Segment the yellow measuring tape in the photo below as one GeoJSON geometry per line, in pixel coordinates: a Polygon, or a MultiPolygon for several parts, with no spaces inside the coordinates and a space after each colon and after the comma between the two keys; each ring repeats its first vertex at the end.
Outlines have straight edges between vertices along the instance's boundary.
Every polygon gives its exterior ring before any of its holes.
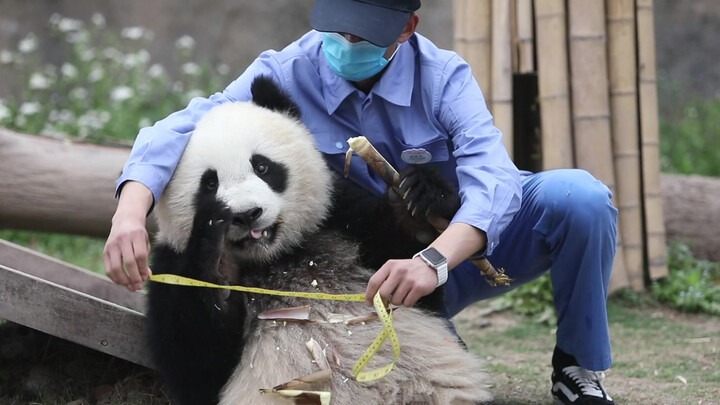
{"type": "MultiPolygon", "coordinates": [[[[358,382],[365,382],[380,379],[391,371],[400,354],[400,345],[392,323],[392,315],[386,308],[379,293],[376,293],[373,300],[374,306],[383,325],[383,328],[380,333],[352,368],[352,372],[358,382]],[[394,360],[387,365],[370,371],[362,371],[384,343],[389,337],[394,353],[394,360]]],[[[175,285],[223,289],[261,294],[306,298],[313,299],[364,302],[365,298],[364,294],[336,294],[281,291],[252,287],[220,285],[171,274],[154,274],[149,277],[151,281],[175,285]]]]}

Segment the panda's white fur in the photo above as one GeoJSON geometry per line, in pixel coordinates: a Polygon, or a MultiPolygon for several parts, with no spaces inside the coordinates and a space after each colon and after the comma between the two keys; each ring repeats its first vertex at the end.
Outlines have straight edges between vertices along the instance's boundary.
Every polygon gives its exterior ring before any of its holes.
{"type": "MultiPolygon", "coordinates": [[[[214,108],[200,120],[170,183],[156,209],[159,226],[158,244],[163,250],[153,267],[170,272],[197,258],[196,267],[211,266],[210,271],[197,276],[208,281],[237,283],[272,289],[312,291],[342,294],[363,292],[372,270],[359,265],[357,246],[337,233],[320,229],[331,203],[331,175],[309,132],[298,119],[249,103],[229,103],[214,108]],[[187,257],[193,226],[208,225],[209,233],[219,225],[216,220],[198,222],[198,181],[209,168],[217,171],[217,200],[235,213],[259,206],[263,212],[252,229],[265,229],[274,224],[278,233],[239,245],[234,243],[247,236],[249,229],[230,225],[221,243],[221,257],[199,258],[187,257]],[[258,153],[287,168],[287,186],[279,193],[258,176],[250,162],[253,155],[258,153]]],[[[377,321],[355,326],[326,322],[331,313],[365,316],[373,309],[358,302],[327,301],[237,293],[191,292],[185,287],[151,285],[150,295],[150,335],[161,374],[176,380],[169,385],[186,391],[177,395],[193,396],[192,384],[201,384],[205,373],[196,369],[223,358],[211,359],[216,353],[235,353],[232,344],[242,351],[239,363],[218,396],[220,404],[288,404],[287,400],[271,394],[263,394],[259,391],[319,370],[305,345],[312,337],[326,349],[332,371],[332,380],[311,385],[308,389],[332,392],[334,404],[473,404],[492,400],[487,387],[489,380],[480,360],[461,346],[444,321],[417,308],[396,308],[393,322],[401,344],[401,356],[388,376],[362,384],[351,376],[351,367],[380,332],[381,324],[377,321]],[[316,323],[257,321],[257,315],[264,310],[310,304],[316,323]],[[219,343],[207,343],[225,333],[234,336],[219,343]],[[235,311],[231,321],[221,319],[228,310],[235,311]],[[189,340],[178,345],[173,339],[189,340]]],[[[374,368],[392,362],[392,351],[386,343],[367,368],[374,368]]],[[[196,237],[202,244],[213,240],[211,236],[196,237]]],[[[182,403],[198,403],[191,398],[177,398],[182,403]]],[[[195,248],[196,254],[204,255],[208,248],[195,248]]]]}
{"type": "Polygon", "coordinates": [[[301,240],[304,233],[314,232],[325,217],[331,201],[331,178],[322,158],[314,146],[312,136],[297,119],[248,103],[226,103],[210,110],[197,125],[177,168],[157,207],[158,241],[168,243],[179,251],[183,249],[189,237],[194,214],[194,198],[198,180],[207,168],[216,168],[219,178],[218,198],[222,200],[236,213],[261,204],[264,210],[259,227],[266,227],[278,220],[282,220],[281,234],[277,238],[280,243],[243,253],[262,259],[270,260],[301,240]],[[253,153],[261,153],[272,160],[283,162],[288,168],[289,175],[288,188],[280,195],[274,191],[254,173],[250,160],[253,153]]]}

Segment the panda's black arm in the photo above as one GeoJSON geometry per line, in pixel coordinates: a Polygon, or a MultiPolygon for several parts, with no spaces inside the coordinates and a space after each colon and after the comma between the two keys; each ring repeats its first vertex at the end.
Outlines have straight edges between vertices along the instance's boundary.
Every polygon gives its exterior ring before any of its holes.
{"type": "MultiPolygon", "coordinates": [[[[244,306],[225,302],[218,290],[198,287],[187,287],[154,283],[150,285],[148,313],[148,337],[155,364],[171,391],[173,397],[181,404],[216,404],[219,392],[230,376],[241,355],[243,328],[245,317],[244,306]]],[[[154,249],[152,270],[156,274],[176,274],[217,283],[217,268],[229,218],[229,211],[215,200],[214,193],[203,193],[201,189],[196,199],[196,212],[192,230],[185,250],[181,253],[164,244],[157,245],[154,249]]],[[[238,296],[229,299],[242,299],[238,296]]]]}

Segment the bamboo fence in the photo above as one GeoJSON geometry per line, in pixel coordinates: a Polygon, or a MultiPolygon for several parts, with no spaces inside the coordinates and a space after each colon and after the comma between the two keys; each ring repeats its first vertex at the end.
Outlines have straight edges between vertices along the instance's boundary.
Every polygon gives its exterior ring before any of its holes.
{"type": "Polygon", "coordinates": [[[514,139],[522,134],[513,134],[513,75],[536,75],[541,137],[541,167],[545,170],[574,167],[586,169],[612,189],[614,203],[618,209],[618,246],[610,290],[628,286],[638,290],[644,288],[647,281],[667,276],[665,235],[660,187],[659,145],[653,14],[653,0],[454,0],[456,51],[468,61],[486,97],[497,126],[504,132],[504,141],[511,153],[514,139]]]}

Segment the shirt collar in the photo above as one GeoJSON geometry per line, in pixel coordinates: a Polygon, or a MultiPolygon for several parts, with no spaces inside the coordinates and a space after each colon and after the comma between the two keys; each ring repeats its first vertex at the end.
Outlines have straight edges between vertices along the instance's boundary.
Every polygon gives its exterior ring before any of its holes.
{"type": "MultiPolygon", "coordinates": [[[[401,106],[410,106],[414,82],[414,54],[413,45],[407,40],[397,51],[396,55],[388,65],[380,80],[372,87],[371,92],[394,104],[401,106]]],[[[333,114],[344,100],[354,92],[360,92],[348,81],[339,77],[332,71],[327,62],[320,47],[319,57],[320,61],[319,71],[323,85],[323,94],[328,114],[333,114]]]]}
{"type": "Polygon", "coordinates": [[[414,78],[415,70],[413,46],[410,41],[407,41],[400,46],[394,57],[387,67],[381,78],[375,85],[371,91],[389,102],[401,106],[410,106],[414,83],[414,78]]]}

